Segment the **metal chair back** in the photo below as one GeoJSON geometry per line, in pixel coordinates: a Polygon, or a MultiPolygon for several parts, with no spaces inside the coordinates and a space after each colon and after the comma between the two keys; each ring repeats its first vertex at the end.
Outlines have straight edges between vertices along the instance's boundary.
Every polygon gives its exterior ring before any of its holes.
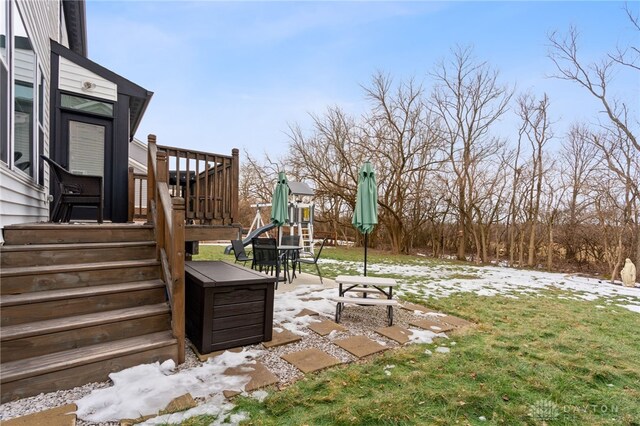
{"type": "Polygon", "coordinates": [[[236,263],[240,261],[245,263],[254,260],[248,256],[245,250],[243,242],[240,240],[231,240],[231,244],[233,249],[236,263]]]}
{"type": "Polygon", "coordinates": [[[97,219],[99,223],[103,223],[103,208],[104,204],[103,187],[103,176],[78,175],[65,170],[62,166],[44,155],[39,155],[43,160],[49,164],[51,170],[58,180],[60,193],[54,203],[51,216],[51,220],[55,222],[69,222],[71,217],[73,206],[92,206],[97,208],[97,219]]]}

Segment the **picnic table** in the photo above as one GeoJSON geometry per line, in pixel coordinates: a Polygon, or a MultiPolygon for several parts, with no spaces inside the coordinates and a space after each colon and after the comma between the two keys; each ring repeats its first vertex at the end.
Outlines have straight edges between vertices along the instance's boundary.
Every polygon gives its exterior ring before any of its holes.
{"type": "Polygon", "coordinates": [[[387,306],[388,326],[393,325],[393,306],[399,305],[398,301],[393,299],[393,289],[397,284],[396,280],[389,278],[339,275],[335,280],[339,287],[339,296],[331,299],[337,303],[336,308],[335,321],[339,323],[345,304],[353,304],[369,306],[387,306]],[[367,297],[370,295],[379,297],[367,297]],[[354,295],[351,294],[360,294],[360,296],[354,295]]]}

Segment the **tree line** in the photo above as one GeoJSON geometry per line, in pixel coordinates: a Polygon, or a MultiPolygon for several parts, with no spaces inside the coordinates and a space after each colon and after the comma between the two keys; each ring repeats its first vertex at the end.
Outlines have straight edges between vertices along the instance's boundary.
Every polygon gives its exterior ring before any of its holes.
{"type": "MultiPolygon", "coordinates": [[[[629,87],[625,98],[610,95],[611,79],[640,71],[640,48],[632,44],[620,47],[592,63],[583,62],[579,50],[579,35],[574,27],[566,34],[550,33],[548,58],[556,67],[555,77],[582,88],[598,101],[602,111],[595,112],[593,121],[572,124],[567,134],[554,134],[555,118],[550,115],[551,94],[528,91],[519,93],[501,80],[499,71],[485,61],[477,60],[471,47],[458,46],[429,73],[429,87],[415,79],[396,81],[389,75],[377,72],[363,89],[370,106],[365,113],[357,117],[334,105],[322,113],[312,115],[312,130],[303,130],[297,123],[289,126],[289,154],[281,158],[255,158],[247,153],[241,181],[241,198],[248,223],[251,219],[249,204],[270,199],[278,169],[286,171],[290,179],[310,182],[316,189],[316,228],[332,233],[338,239],[359,239],[350,222],[355,202],[358,169],[366,159],[372,162],[377,173],[379,222],[370,241],[373,246],[386,247],[399,254],[422,250],[434,256],[454,255],[458,258],[485,263],[498,260],[514,265],[553,269],[572,267],[616,277],[626,257],[640,264],[640,144],[638,140],[640,87],[629,87]],[[509,138],[499,137],[494,128],[510,109],[517,114],[517,126],[509,138]]],[[[638,16],[626,7],[627,22],[640,33],[638,16]]]]}

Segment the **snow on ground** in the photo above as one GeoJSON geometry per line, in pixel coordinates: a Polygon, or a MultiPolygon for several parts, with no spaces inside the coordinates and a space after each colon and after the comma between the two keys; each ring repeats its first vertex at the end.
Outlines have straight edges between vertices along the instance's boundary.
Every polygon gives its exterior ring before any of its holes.
{"type": "MultiPolygon", "coordinates": [[[[96,423],[114,421],[124,418],[136,418],[149,414],[154,414],[161,410],[174,398],[189,393],[195,398],[204,398],[205,402],[192,409],[178,413],[164,415],[145,421],[144,425],[178,424],[190,417],[206,414],[217,416],[217,421],[213,425],[236,424],[245,418],[242,414],[229,415],[229,423],[222,423],[234,406],[226,400],[222,394],[222,390],[233,390],[244,391],[244,387],[249,380],[249,376],[226,376],[223,372],[230,368],[253,363],[255,358],[259,358],[261,350],[246,350],[236,353],[227,351],[196,367],[173,373],[174,366],[173,361],[140,365],[109,375],[114,385],[108,388],[96,390],[76,402],[78,406],[77,414],[80,419],[96,423]]],[[[313,316],[295,317],[305,308],[331,317],[335,311],[335,303],[329,299],[337,294],[335,287],[318,290],[317,286],[301,286],[293,291],[276,294],[274,304],[274,323],[278,323],[295,334],[306,335],[302,328],[318,320],[313,316]]],[[[415,341],[430,341],[437,333],[416,331],[415,341]]],[[[257,394],[256,398],[264,398],[264,394],[257,394]]]]}
{"type": "MultiPolygon", "coordinates": [[[[483,267],[451,264],[413,264],[369,263],[367,267],[369,273],[374,275],[388,274],[404,277],[399,279],[401,285],[396,294],[414,294],[423,297],[443,298],[459,292],[469,292],[488,297],[498,295],[514,298],[525,295],[537,295],[543,290],[564,290],[572,294],[560,293],[558,298],[593,301],[602,299],[607,305],[614,303],[621,307],[640,313],[640,288],[629,288],[593,278],[531,270],[525,270],[496,266],[483,267]]],[[[362,264],[357,262],[347,262],[324,259],[321,263],[330,267],[337,264],[354,269],[361,269],[362,264]]]]}
{"type": "Polygon", "coordinates": [[[175,365],[171,359],[162,363],[144,364],[109,374],[114,386],[96,390],[76,402],[78,407],[77,414],[80,419],[98,423],[118,420],[124,418],[137,418],[141,416],[157,413],[176,397],[189,393],[195,398],[204,398],[213,397],[210,401],[194,409],[191,415],[206,414],[220,414],[225,408],[222,390],[231,390],[244,391],[244,387],[250,380],[250,376],[239,376],[223,375],[228,368],[254,363],[253,359],[261,355],[259,350],[244,350],[238,353],[227,351],[217,357],[211,358],[200,366],[174,373],[175,365]]]}
{"type": "MultiPolygon", "coordinates": [[[[234,406],[223,398],[222,390],[244,391],[249,376],[227,376],[223,373],[229,368],[252,363],[263,351],[246,349],[240,353],[226,352],[200,365],[175,372],[172,362],[141,365],[111,374],[113,386],[96,390],[77,401],[79,418],[90,422],[107,422],[125,418],[135,418],[160,411],[173,399],[186,393],[205,401],[194,408],[184,412],[165,415],[149,420],[145,424],[179,423],[190,417],[205,414],[217,416],[215,425],[236,424],[246,417],[243,413],[229,414],[234,406]]],[[[598,300],[600,309],[619,307],[640,313],[640,288],[625,288],[596,279],[577,276],[492,266],[482,267],[448,264],[368,264],[370,274],[391,274],[399,277],[400,286],[393,292],[397,295],[415,294],[424,297],[442,298],[459,292],[469,292],[485,297],[499,295],[516,298],[528,295],[534,296],[545,290],[560,289],[556,297],[589,301],[598,300]]],[[[299,335],[308,334],[302,329],[318,319],[312,316],[295,317],[305,308],[332,318],[336,304],[330,299],[338,294],[335,288],[322,288],[318,291],[318,286],[300,286],[294,290],[276,294],[274,304],[274,323],[299,335]]],[[[415,343],[431,343],[433,338],[444,334],[425,330],[412,330],[411,340],[415,343]]],[[[327,269],[338,266],[359,270],[362,263],[322,259],[322,263],[327,269]]],[[[445,354],[451,350],[445,346],[440,346],[434,350],[445,354]]],[[[415,312],[419,316],[440,315],[444,314],[415,312]]],[[[391,374],[392,366],[386,366],[384,374],[391,374]]],[[[265,398],[262,391],[255,398],[265,398]]]]}

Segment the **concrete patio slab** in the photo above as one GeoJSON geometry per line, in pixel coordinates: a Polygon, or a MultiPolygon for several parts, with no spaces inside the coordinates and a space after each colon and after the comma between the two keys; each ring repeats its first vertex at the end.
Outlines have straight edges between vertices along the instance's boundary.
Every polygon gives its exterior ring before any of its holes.
{"type": "Polygon", "coordinates": [[[76,422],[76,416],[75,412],[78,407],[74,404],[69,404],[32,414],[8,420],[1,422],[2,426],[31,426],[36,425],[59,426],[75,426],[76,422]]]}
{"type": "Polygon", "coordinates": [[[308,328],[315,332],[321,336],[325,336],[329,334],[333,331],[346,331],[346,328],[332,321],[325,319],[308,325],[308,328]]]}
{"type": "Polygon", "coordinates": [[[265,365],[260,362],[256,362],[255,364],[245,364],[240,366],[227,369],[224,374],[227,375],[246,376],[250,376],[250,381],[245,386],[245,391],[249,392],[268,386],[278,383],[278,379],[265,365]]]}
{"type": "Polygon", "coordinates": [[[300,341],[302,338],[288,330],[284,329],[279,332],[274,330],[272,334],[272,340],[267,342],[262,342],[263,346],[268,349],[300,341]]]}
{"type": "Polygon", "coordinates": [[[393,340],[401,344],[404,344],[410,341],[411,331],[405,328],[397,326],[390,326],[376,329],[375,332],[383,336],[393,340]]]}
{"type": "Polygon", "coordinates": [[[426,319],[417,319],[409,321],[409,324],[413,326],[432,331],[437,333],[450,331],[455,328],[451,325],[433,321],[426,319]]]}
{"type": "Polygon", "coordinates": [[[296,273],[297,276],[292,283],[281,283],[275,293],[284,293],[296,290],[300,287],[307,286],[311,286],[316,287],[319,289],[334,288],[338,287],[336,283],[332,280],[328,278],[323,277],[323,281],[321,284],[320,279],[317,275],[306,273],[300,273],[296,273]]]}
{"type": "MultiPolygon", "coordinates": [[[[296,317],[311,316],[318,316],[319,314],[319,313],[309,309],[305,308],[297,314],[295,315],[296,317]]],[[[322,298],[317,298],[318,300],[322,300],[322,298]]]]}
{"type": "Polygon", "coordinates": [[[382,345],[372,340],[365,336],[352,336],[347,338],[333,341],[333,343],[344,349],[355,356],[361,358],[389,349],[389,348],[382,345]]]}
{"type": "Polygon", "coordinates": [[[343,363],[340,360],[316,348],[312,348],[296,352],[286,354],[281,356],[281,358],[293,365],[304,373],[308,373],[317,371],[343,363]]]}

